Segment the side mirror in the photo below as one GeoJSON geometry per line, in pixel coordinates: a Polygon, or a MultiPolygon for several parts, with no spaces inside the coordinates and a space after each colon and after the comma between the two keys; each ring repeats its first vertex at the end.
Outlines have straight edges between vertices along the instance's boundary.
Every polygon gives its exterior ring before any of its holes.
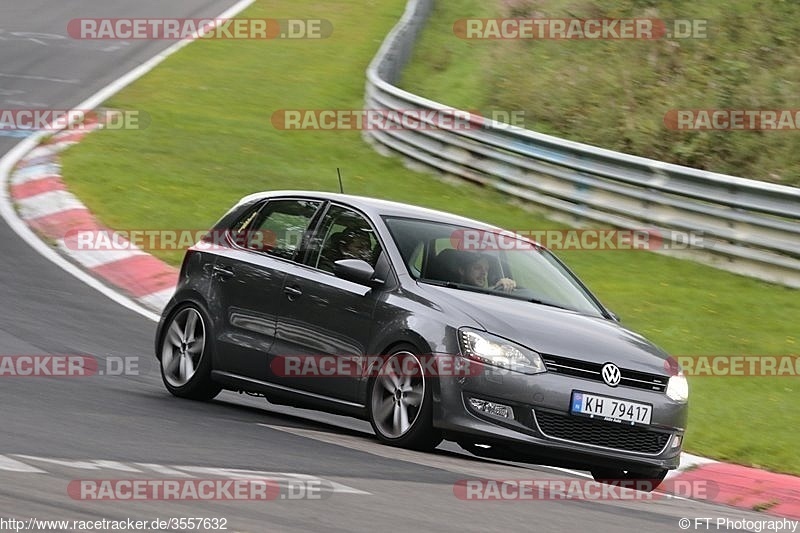
{"type": "Polygon", "coordinates": [[[607,309],[608,314],[610,315],[611,319],[618,323],[622,321],[621,320],[619,316],[615,313],[607,309]]]}
{"type": "Polygon", "coordinates": [[[375,272],[372,266],[368,263],[360,259],[343,259],[334,262],[334,273],[337,277],[360,284],[370,286],[376,286],[382,284],[382,280],[373,279],[375,272]]]}

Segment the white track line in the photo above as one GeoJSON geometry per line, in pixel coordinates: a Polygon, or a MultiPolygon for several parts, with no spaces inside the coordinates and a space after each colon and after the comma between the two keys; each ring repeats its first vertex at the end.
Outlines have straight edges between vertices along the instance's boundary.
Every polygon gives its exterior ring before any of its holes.
{"type": "Polygon", "coordinates": [[[45,471],[35,467],[26,464],[6,456],[0,454],[0,471],[6,471],[30,473],[45,473],[45,471]]]}

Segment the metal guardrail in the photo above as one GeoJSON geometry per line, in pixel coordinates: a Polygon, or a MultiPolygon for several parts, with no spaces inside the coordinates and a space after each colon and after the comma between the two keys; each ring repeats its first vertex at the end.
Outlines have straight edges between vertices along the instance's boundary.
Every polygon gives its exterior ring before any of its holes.
{"type": "MultiPolygon", "coordinates": [[[[555,217],[570,224],[598,224],[635,230],[647,229],[658,231],[668,239],[672,237],[676,248],[687,233],[702,237],[691,248],[663,250],[673,255],[683,256],[731,271],[800,289],[800,189],[704,171],[607,150],[472,116],[470,128],[455,129],[389,128],[365,130],[365,138],[377,148],[399,154],[430,169],[492,187],[517,198],[544,207],[555,217]]],[[[367,70],[366,108],[398,111],[454,111],[450,107],[404,91],[395,85],[412,53],[417,38],[433,7],[434,0],[410,0],[399,23],[391,31],[367,70]]]]}

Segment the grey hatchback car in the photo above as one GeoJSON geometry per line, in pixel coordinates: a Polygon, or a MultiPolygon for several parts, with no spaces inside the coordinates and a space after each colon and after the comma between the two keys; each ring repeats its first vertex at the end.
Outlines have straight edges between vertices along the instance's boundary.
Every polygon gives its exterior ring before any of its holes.
{"type": "Polygon", "coordinates": [[[319,192],[277,191],[245,196],[185,255],[176,292],[164,310],[156,333],[155,346],[165,387],[176,396],[207,401],[224,389],[264,396],[270,402],[349,415],[370,421],[378,439],[390,445],[430,450],[446,438],[479,456],[526,461],[590,470],[596,480],[654,480],[653,488],[679,463],[688,410],[688,382],[663,351],[621,324],[554,254],[534,242],[477,221],[434,210],[370,198],[319,192]]]}

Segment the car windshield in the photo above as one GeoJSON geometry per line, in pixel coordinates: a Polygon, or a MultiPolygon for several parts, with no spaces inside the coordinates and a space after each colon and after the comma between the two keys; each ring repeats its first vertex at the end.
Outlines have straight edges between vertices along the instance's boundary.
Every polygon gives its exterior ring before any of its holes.
{"type": "Polygon", "coordinates": [[[567,309],[595,316],[604,316],[601,306],[568,269],[550,252],[509,232],[498,230],[487,230],[425,220],[386,216],[384,220],[411,276],[420,282],[449,287],[455,289],[490,293],[498,296],[524,300],[539,304],[567,309]]]}

